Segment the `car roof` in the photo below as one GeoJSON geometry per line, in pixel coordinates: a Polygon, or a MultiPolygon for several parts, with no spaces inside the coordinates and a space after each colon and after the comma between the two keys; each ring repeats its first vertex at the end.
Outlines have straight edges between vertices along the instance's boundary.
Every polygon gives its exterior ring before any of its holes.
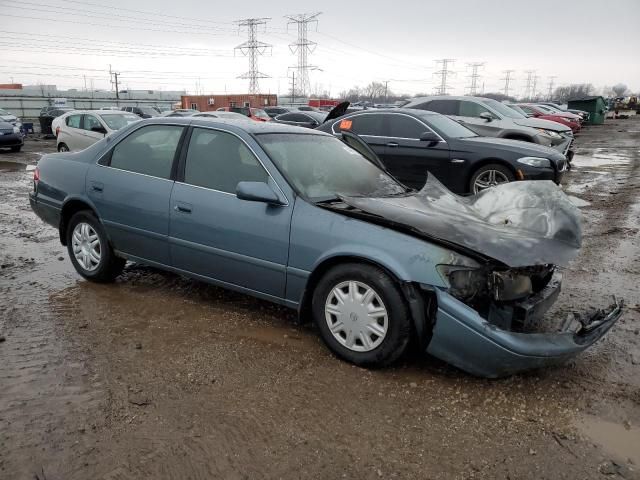
{"type": "Polygon", "coordinates": [[[319,135],[327,135],[326,133],[310,129],[304,129],[300,127],[272,122],[259,122],[255,121],[239,122],[236,120],[230,120],[222,118],[200,117],[157,117],[142,120],[136,125],[149,124],[160,124],[164,123],[177,125],[210,126],[232,127],[253,134],[284,133],[293,133],[319,135]]]}
{"type": "Polygon", "coordinates": [[[65,115],[70,114],[93,114],[108,115],[112,115],[116,114],[121,115],[125,114],[128,115],[133,115],[129,112],[118,110],[102,110],[97,109],[93,110],[72,110],[64,113],[65,115]]]}
{"type": "MultiPolygon", "coordinates": [[[[346,116],[353,116],[363,114],[371,115],[372,114],[403,114],[415,117],[429,117],[441,115],[439,113],[426,110],[413,109],[409,108],[380,108],[376,109],[359,110],[347,113],[341,117],[337,118],[342,118],[346,116]]],[[[330,120],[331,123],[334,120],[330,120]]]]}
{"type": "Polygon", "coordinates": [[[479,101],[492,100],[486,97],[462,96],[442,95],[435,95],[432,96],[417,97],[411,100],[406,106],[427,101],[434,100],[464,100],[479,101]]]}

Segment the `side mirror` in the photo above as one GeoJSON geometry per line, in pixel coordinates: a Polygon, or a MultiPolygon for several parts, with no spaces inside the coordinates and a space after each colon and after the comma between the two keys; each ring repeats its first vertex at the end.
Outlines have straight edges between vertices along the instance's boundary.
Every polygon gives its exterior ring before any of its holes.
{"type": "Polygon", "coordinates": [[[260,202],[278,205],[282,205],[282,202],[272,188],[266,182],[257,182],[243,181],[238,183],[236,190],[236,197],[242,200],[260,202]]]}
{"type": "Polygon", "coordinates": [[[493,116],[490,113],[486,112],[482,112],[479,116],[479,118],[483,119],[489,122],[493,120],[493,116]]]}
{"type": "Polygon", "coordinates": [[[103,126],[95,126],[91,128],[91,131],[98,133],[101,133],[106,135],[107,131],[106,130],[103,126]]]}
{"type": "Polygon", "coordinates": [[[420,135],[420,141],[423,141],[431,143],[429,144],[437,143],[440,141],[440,137],[437,136],[434,132],[430,131],[427,131],[420,135]]]}

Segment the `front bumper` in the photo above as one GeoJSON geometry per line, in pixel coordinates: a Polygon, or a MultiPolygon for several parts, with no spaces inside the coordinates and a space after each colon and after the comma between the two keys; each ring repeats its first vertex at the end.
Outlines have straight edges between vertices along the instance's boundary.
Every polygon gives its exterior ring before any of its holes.
{"type": "Polygon", "coordinates": [[[19,133],[6,133],[4,134],[0,134],[0,148],[4,148],[22,146],[24,143],[23,136],[19,133]]]}
{"type": "MultiPolygon", "coordinates": [[[[568,327],[559,332],[543,333],[521,333],[500,328],[481,317],[476,311],[443,290],[436,289],[437,303],[436,320],[427,349],[428,353],[473,375],[489,378],[503,377],[527,370],[560,364],[582,352],[602,337],[622,315],[622,303],[616,301],[609,311],[600,313],[588,322],[583,323],[577,331],[569,331],[568,327]]],[[[559,290],[559,283],[540,293],[540,298],[519,306],[530,319],[539,319],[554,302],[559,290]]]]}

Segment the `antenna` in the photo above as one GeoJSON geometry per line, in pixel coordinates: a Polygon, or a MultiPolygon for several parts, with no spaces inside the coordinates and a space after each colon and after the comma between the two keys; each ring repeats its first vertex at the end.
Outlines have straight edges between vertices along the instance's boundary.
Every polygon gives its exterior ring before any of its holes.
{"type": "Polygon", "coordinates": [[[309,70],[315,70],[319,67],[308,64],[308,56],[316,49],[317,43],[308,40],[308,24],[315,23],[317,28],[318,21],[317,18],[322,12],[315,13],[308,13],[284,16],[288,19],[287,28],[291,24],[296,24],[298,37],[296,42],[290,44],[289,48],[292,54],[297,54],[298,58],[297,64],[298,80],[298,90],[302,96],[306,96],[310,89],[309,70]]]}
{"type": "Polygon", "coordinates": [[[249,79],[249,94],[255,94],[259,93],[258,78],[270,78],[265,74],[258,71],[258,56],[263,55],[273,47],[269,44],[257,40],[257,27],[260,25],[266,25],[266,21],[271,18],[249,18],[236,21],[239,28],[246,27],[248,34],[248,40],[234,48],[234,53],[237,49],[245,56],[249,56],[249,71],[237,77],[243,79],[249,79]]]}

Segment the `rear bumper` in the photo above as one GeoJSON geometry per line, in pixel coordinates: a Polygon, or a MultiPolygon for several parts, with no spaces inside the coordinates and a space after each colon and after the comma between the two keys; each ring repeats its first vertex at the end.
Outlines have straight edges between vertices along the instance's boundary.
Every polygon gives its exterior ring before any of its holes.
{"type": "MultiPolygon", "coordinates": [[[[523,371],[560,364],[584,351],[602,337],[622,315],[622,303],[616,302],[607,312],[603,312],[576,331],[565,331],[549,333],[520,333],[501,329],[485,320],[474,310],[442,290],[436,290],[438,306],[435,324],[427,352],[473,375],[489,378],[508,376],[523,371]]],[[[553,291],[541,296],[539,308],[536,303],[526,305],[526,310],[529,315],[538,316],[545,311],[555,300],[556,293],[553,291]]]]}
{"type": "Polygon", "coordinates": [[[35,214],[48,224],[56,228],[60,227],[61,210],[60,209],[38,199],[34,192],[29,192],[29,199],[30,205],[35,214]]]}

